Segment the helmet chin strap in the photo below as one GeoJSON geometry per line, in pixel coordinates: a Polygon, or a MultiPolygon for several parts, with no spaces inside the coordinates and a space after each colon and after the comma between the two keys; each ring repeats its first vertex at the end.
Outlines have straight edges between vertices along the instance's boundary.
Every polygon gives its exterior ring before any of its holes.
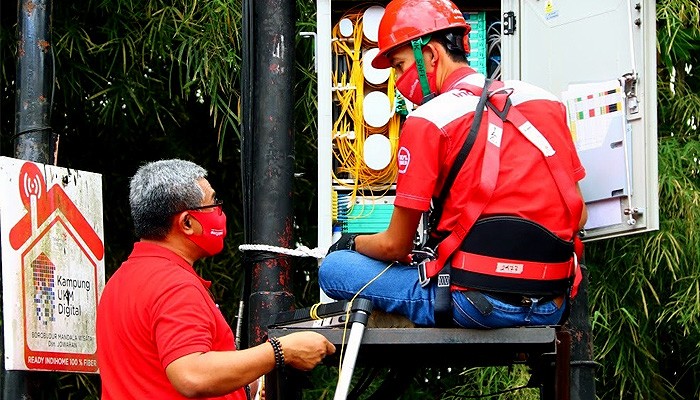
{"type": "Polygon", "coordinates": [[[423,56],[422,49],[431,39],[431,35],[427,35],[420,38],[412,40],[411,44],[414,54],[416,66],[423,95],[423,100],[420,104],[424,104],[435,97],[435,93],[431,92],[427,76],[424,58],[423,56]]]}

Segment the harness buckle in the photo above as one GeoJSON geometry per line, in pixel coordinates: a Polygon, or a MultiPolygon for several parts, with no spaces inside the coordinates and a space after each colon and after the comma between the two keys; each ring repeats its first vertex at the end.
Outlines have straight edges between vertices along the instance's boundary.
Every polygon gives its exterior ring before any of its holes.
{"type": "Polygon", "coordinates": [[[450,287],[450,275],[449,273],[445,274],[440,273],[442,274],[438,274],[437,278],[437,287],[450,287]]]}
{"type": "Polygon", "coordinates": [[[418,280],[421,287],[426,287],[430,283],[430,279],[427,275],[426,268],[426,264],[429,260],[426,259],[417,265],[418,276],[418,280]]]}
{"type": "Polygon", "coordinates": [[[412,252],[413,264],[415,264],[417,268],[418,274],[418,280],[422,288],[429,285],[431,279],[428,276],[426,269],[426,264],[436,258],[435,251],[431,248],[426,246],[421,249],[415,250],[412,252]]]}

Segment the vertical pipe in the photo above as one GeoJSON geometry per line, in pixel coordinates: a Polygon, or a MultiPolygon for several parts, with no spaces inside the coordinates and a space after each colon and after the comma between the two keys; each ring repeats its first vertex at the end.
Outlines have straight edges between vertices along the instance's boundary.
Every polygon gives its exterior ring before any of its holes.
{"type": "MultiPolygon", "coordinates": [[[[244,239],[244,243],[251,243],[252,225],[253,225],[251,192],[252,188],[253,128],[253,111],[252,107],[253,101],[253,82],[252,82],[254,63],[252,52],[254,33],[252,33],[254,0],[242,0],[242,35],[243,41],[242,46],[241,101],[242,122],[241,129],[241,163],[244,239]]],[[[252,270],[252,262],[245,253],[242,262],[244,269],[244,278],[241,299],[239,307],[244,309],[242,313],[239,308],[239,314],[242,318],[238,322],[236,336],[241,348],[249,348],[248,323],[246,305],[251,292],[252,270]]]]}
{"type": "MultiPolygon", "coordinates": [[[[254,143],[252,150],[251,208],[252,226],[250,239],[252,244],[266,244],[289,248],[293,240],[293,211],[291,202],[294,165],[292,121],[293,93],[292,74],[293,70],[294,22],[293,12],[295,3],[291,1],[257,0],[254,9],[254,69],[252,101],[253,130],[251,139],[254,143]]],[[[268,316],[282,310],[291,309],[292,304],[291,283],[291,267],[289,257],[277,254],[260,254],[253,262],[251,287],[252,295],[257,301],[250,306],[251,344],[258,344],[264,339],[268,316]]]]}
{"type": "MultiPolygon", "coordinates": [[[[244,111],[252,122],[244,139],[243,147],[251,153],[243,157],[244,167],[247,171],[247,203],[250,227],[245,243],[271,245],[288,248],[293,244],[293,211],[291,199],[294,174],[293,96],[295,5],[294,0],[256,0],[248,15],[251,19],[244,40],[251,48],[247,62],[251,62],[249,82],[252,86],[244,95],[249,95],[250,101],[244,103],[248,109],[244,111]]],[[[250,293],[248,312],[248,341],[251,346],[264,342],[267,325],[270,316],[278,312],[292,309],[294,300],[291,282],[291,261],[288,256],[262,252],[250,253],[246,255],[246,267],[250,272],[250,293]]],[[[276,385],[266,385],[266,396],[270,399],[277,399],[276,385]]],[[[290,393],[286,390],[278,389],[286,395],[290,393]]]]}
{"type": "Polygon", "coordinates": [[[593,348],[589,313],[588,294],[588,272],[585,266],[581,263],[583,278],[580,284],[578,294],[572,303],[571,312],[570,317],[567,324],[571,334],[571,400],[595,400],[595,364],[593,360],[593,348]]]}
{"type": "MultiPolygon", "coordinates": [[[[53,96],[53,68],[50,20],[52,5],[51,0],[18,0],[18,42],[16,85],[16,110],[14,148],[14,158],[47,164],[55,164],[58,139],[50,127],[51,111],[53,96]]],[[[2,393],[4,399],[22,399],[29,400],[33,398],[30,387],[35,387],[33,374],[26,371],[6,371],[2,393]]]]}
{"type": "MultiPolygon", "coordinates": [[[[327,249],[332,243],[332,190],[333,152],[332,127],[333,121],[332,90],[331,39],[332,35],[331,18],[331,0],[317,0],[316,52],[318,107],[318,145],[317,150],[318,158],[317,181],[318,212],[317,223],[318,227],[317,241],[319,249],[327,249]]],[[[321,298],[323,299],[325,295],[321,290],[321,298]]]]}
{"type": "Polygon", "coordinates": [[[53,65],[50,32],[50,17],[52,5],[50,0],[20,0],[18,6],[18,32],[19,41],[17,58],[16,101],[16,118],[14,148],[14,154],[16,158],[47,164],[55,164],[56,160],[57,139],[50,127],[51,108],[53,97],[53,65]]]}

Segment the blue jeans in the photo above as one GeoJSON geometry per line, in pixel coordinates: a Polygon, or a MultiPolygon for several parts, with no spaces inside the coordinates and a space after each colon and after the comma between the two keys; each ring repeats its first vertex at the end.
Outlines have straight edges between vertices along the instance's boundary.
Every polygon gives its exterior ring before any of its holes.
{"type": "MultiPolygon", "coordinates": [[[[352,298],[362,289],[358,297],[370,299],[376,308],[386,312],[404,315],[417,325],[428,326],[435,326],[434,311],[435,286],[431,284],[425,287],[420,286],[416,267],[397,263],[391,265],[383,274],[382,271],[392,263],[377,260],[349,250],[340,250],[327,255],[320,266],[319,273],[319,283],[322,290],[330,297],[337,300],[347,300],[352,298]],[[381,273],[379,277],[366,287],[362,288],[381,273]]],[[[561,319],[565,307],[558,307],[553,301],[543,302],[533,301],[531,305],[515,306],[484,295],[494,308],[485,316],[464,296],[464,292],[453,291],[452,298],[453,324],[466,328],[495,328],[538,325],[556,325],[561,319]]]]}

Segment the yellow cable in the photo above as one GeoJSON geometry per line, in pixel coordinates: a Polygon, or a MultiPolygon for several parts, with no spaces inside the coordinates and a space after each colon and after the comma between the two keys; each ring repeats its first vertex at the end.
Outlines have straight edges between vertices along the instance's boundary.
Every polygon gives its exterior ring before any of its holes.
{"type": "Polygon", "coordinates": [[[332,130],[333,156],[337,161],[338,167],[331,174],[334,183],[349,190],[349,208],[357,204],[356,198],[361,192],[364,200],[371,200],[371,206],[365,201],[361,202],[362,208],[359,213],[354,213],[353,218],[365,218],[373,212],[375,199],[383,198],[396,181],[398,174],[397,156],[400,125],[400,116],[395,113],[384,127],[372,127],[366,124],[364,118],[363,102],[366,87],[385,92],[389,98],[393,110],[395,99],[395,77],[392,70],[386,84],[378,85],[369,85],[364,78],[361,53],[369,47],[376,47],[376,43],[369,42],[364,36],[362,16],[369,4],[355,6],[340,19],[347,19],[353,22],[353,35],[347,39],[340,35],[339,23],[332,28],[332,49],[336,62],[336,70],[332,75],[334,91],[335,112],[332,130]],[[364,141],[371,134],[382,134],[388,137],[391,145],[391,158],[387,167],[379,171],[369,168],[364,161],[364,141]],[[340,175],[347,175],[350,180],[341,180],[340,175]],[[345,66],[344,71],[339,70],[341,65],[345,66]]]}
{"type": "Polygon", "coordinates": [[[311,306],[309,313],[310,318],[314,320],[317,320],[321,318],[318,315],[318,309],[321,304],[322,303],[315,303],[315,304],[311,306]]]}
{"type": "MultiPolygon", "coordinates": [[[[376,43],[370,42],[364,37],[362,15],[368,4],[353,7],[341,19],[348,19],[353,22],[353,34],[351,38],[343,38],[340,34],[339,23],[332,28],[332,49],[336,62],[336,69],[332,74],[332,86],[334,90],[334,100],[337,113],[332,129],[333,157],[338,161],[339,167],[331,173],[333,180],[337,185],[349,189],[348,211],[355,205],[358,194],[361,190],[365,200],[372,200],[367,214],[365,210],[366,203],[362,201],[362,211],[352,218],[362,218],[370,214],[374,207],[374,201],[383,197],[396,181],[398,174],[397,156],[401,117],[397,113],[392,116],[386,126],[377,128],[369,126],[364,122],[363,103],[366,86],[376,90],[385,91],[390,101],[390,107],[394,109],[395,97],[395,77],[393,69],[386,84],[378,85],[371,85],[366,82],[363,73],[361,54],[364,49],[376,47],[376,43]],[[384,134],[390,139],[392,157],[388,166],[382,170],[376,171],[368,167],[364,161],[364,141],[370,134],[384,134]],[[349,183],[339,178],[340,174],[348,174],[351,179],[349,183]],[[345,65],[345,71],[340,71],[340,64],[345,65]]],[[[359,294],[396,263],[391,263],[357,292],[349,302],[347,307],[340,356],[339,375],[341,372],[347,329],[352,304],[359,294]]],[[[333,190],[334,218],[338,217],[337,191],[333,190]]],[[[316,314],[316,308],[312,307],[312,314],[316,314]]]]}
{"type": "Polygon", "coordinates": [[[345,347],[345,342],[348,322],[350,318],[350,312],[352,308],[352,304],[359,294],[382,275],[391,267],[396,264],[396,262],[392,262],[377,275],[368,282],[349,300],[346,311],[346,316],[344,324],[342,340],[341,341],[341,349],[339,359],[339,377],[342,372],[342,363],[344,355],[345,347]]]}

